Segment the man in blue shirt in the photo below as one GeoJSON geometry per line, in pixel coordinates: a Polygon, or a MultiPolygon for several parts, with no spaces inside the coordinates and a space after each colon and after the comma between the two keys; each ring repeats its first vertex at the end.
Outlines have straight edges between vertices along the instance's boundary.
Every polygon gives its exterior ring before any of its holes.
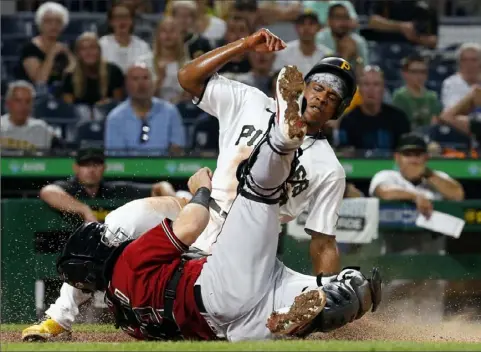
{"type": "Polygon", "coordinates": [[[107,118],[105,129],[105,149],[111,154],[161,155],[172,154],[176,155],[181,154],[185,145],[185,132],[181,116],[176,107],[167,101],[153,97],[154,87],[151,74],[147,67],[141,64],[134,64],[128,70],[126,76],[126,87],[129,98],[111,111],[107,118]]]}

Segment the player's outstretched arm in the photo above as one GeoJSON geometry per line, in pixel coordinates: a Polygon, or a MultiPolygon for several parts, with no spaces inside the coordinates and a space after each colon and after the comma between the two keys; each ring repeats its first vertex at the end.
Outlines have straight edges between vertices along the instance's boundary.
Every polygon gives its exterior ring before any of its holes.
{"type": "Polygon", "coordinates": [[[194,195],[188,204],[182,209],[172,226],[174,233],[181,242],[186,245],[189,246],[193,244],[206,227],[210,219],[209,210],[209,204],[211,191],[212,187],[211,183],[212,173],[210,169],[206,168],[202,168],[193,175],[189,180],[189,188],[194,195]]]}
{"type": "Polygon", "coordinates": [[[234,42],[205,53],[184,66],[178,73],[178,80],[183,89],[194,96],[198,98],[202,95],[206,81],[223,66],[234,58],[249,51],[278,51],[283,49],[287,46],[282,40],[266,29],[260,29],[259,31],[245,38],[240,39],[234,42]]]}

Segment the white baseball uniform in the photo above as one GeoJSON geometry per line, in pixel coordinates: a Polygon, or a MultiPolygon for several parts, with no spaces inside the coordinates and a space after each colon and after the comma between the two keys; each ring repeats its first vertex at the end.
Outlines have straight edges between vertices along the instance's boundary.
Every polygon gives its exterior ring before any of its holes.
{"type": "MultiPolygon", "coordinates": [[[[236,195],[237,186],[236,173],[238,164],[250,155],[253,148],[268,128],[269,120],[276,107],[275,100],[268,97],[258,89],[226,78],[216,73],[209,81],[198,105],[203,110],[219,119],[219,154],[216,169],[213,176],[213,187],[212,196],[224,213],[228,212],[236,195]]],[[[289,187],[289,200],[281,208],[281,222],[287,222],[295,218],[304,210],[308,209],[308,217],[305,228],[322,234],[333,235],[337,221],[339,208],[343,197],[345,185],[345,173],[334,152],[326,139],[317,139],[306,137],[302,147],[304,151],[300,159],[300,164],[296,170],[296,181],[301,181],[289,187]]],[[[203,233],[193,245],[207,252],[217,237],[225,219],[216,212],[211,210],[211,221],[203,233]]]]}
{"type": "MultiPolygon", "coordinates": [[[[257,89],[215,74],[209,81],[199,103],[200,108],[219,119],[220,134],[219,141],[220,151],[212,181],[212,196],[224,213],[228,212],[237,194],[237,184],[236,173],[238,164],[250,155],[253,148],[267,130],[270,118],[276,107],[275,101],[257,89]]],[[[281,207],[281,221],[286,222],[292,220],[307,208],[309,213],[305,229],[333,236],[337,221],[339,208],[343,197],[345,185],[345,172],[327,140],[306,137],[303,144],[304,153],[300,158],[300,164],[296,170],[296,184],[290,186],[288,202],[281,207]]],[[[70,329],[78,313],[78,307],[92,297],[65,283],[61,289],[59,298],[45,313],[66,329],[70,329]]],[[[130,217],[136,217],[138,211],[128,210],[128,204],[109,214],[105,221],[109,228],[128,226],[132,238],[136,238],[159,223],[165,214],[152,215],[148,221],[143,222],[143,215],[131,221],[130,217]],[[126,219],[132,224],[127,226],[126,219]]],[[[217,238],[226,218],[211,208],[209,224],[193,246],[208,252],[217,238]]],[[[315,278],[297,273],[282,266],[282,276],[290,280],[281,280],[286,283],[282,290],[295,290],[287,296],[296,296],[300,281],[305,286],[315,285],[315,278]]]]}

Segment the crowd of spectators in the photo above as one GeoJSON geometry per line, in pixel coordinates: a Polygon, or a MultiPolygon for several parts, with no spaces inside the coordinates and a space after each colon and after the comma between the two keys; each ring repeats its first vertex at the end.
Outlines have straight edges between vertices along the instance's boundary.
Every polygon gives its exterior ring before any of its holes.
{"type": "Polygon", "coordinates": [[[432,58],[439,41],[439,13],[426,1],[370,1],[367,25],[361,27],[357,11],[366,9],[366,2],[350,1],[273,1],[251,0],[217,1],[198,0],[156,1],[117,0],[109,2],[82,1],[82,11],[106,12],[106,18],[86,31],[71,32],[69,24],[78,8],[75,1],[65,1],[71,12],[60,2],[20,1],[21,9],[34,11],[35,32],[18,47],[16,66],[6,70],[2,57],[2,113],[1,138],[2,150],[15,149],[27,150],[76,148],[80,146],[104,145],[108,153],[136,155],[181,155],[191,152],[214,156],[217,151],[218,125],[216,119],[198,109],[177,82],[177,71],[187,62],[210,50],[251,34],[260,26],[291,22],[297,39],[289,41],[286,49],[277,53],[252,53],[235,59],[221,69],[221,74],[257,88],[270,96],[278,72],[285,65],[295,63],[304,74],[324,56],[335,55],[345,58],[356,70],[359,86],[355,99],[342,118],[326,126],[326,134],[342,156],[387,156],[394,152],[401,135],[411,131],[419,133],[428,141],[430,154],[473,158],[478,147],[475,135],[481,135],[481,47],[474,43],[461,43],[456,52],[456,71],[439,82],[436,89],[428,89],[430,73],[439,69],[432,58]],[[383,44],[397,44],[397,50],[406,54],[390,66],[389,57],[384,57],[383,44]],[[149,14],[160,14],[154,24],[149,14]],[[70,42],[66,41],[64,34],[68,29],[70,42]]]}

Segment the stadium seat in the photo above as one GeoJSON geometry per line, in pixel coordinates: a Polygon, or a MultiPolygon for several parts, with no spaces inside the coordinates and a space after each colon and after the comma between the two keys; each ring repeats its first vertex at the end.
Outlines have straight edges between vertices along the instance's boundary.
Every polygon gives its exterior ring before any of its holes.
{"type": "Polygon", "coordinates": [[[75,126],[79,119],[77,114],[73,106],[51,96],[47,96],[38,99],[35,104],[34,109],[34,116],[45,121],[55,128],[61,129],[62,137],[68,141],[71,139],[74,132],[75,126]]]}
{"type": "Polygon", "coordinates": [[[104,121],[86,121],[79,124],[76,128],[76,136],[75,141],[77,146],[83,146],[87,145],[91,146],[95,145],[96,146],[102,145],[104,140],[104,129],[105,125],[104,121]]]}
{"type": "Polygon", "coordinates": [[[219,124],[218,120],[214,117],[205,113],[203,113],[195,122],[192,127],[191,142],[190,144],[193,151],[199,152],[204,151],[214,152],[218,152],[219,146],[218,144],[219,140],[219,124]]]}
{"type": "Polygon", "coordinates": [[[428,131],[428,136],[430,141],[439,143],[442,148],[446,148],[458,150],[468,150],[471,148],[472,142],[471,138],[465,134],[445,124],[437,124],[429,127],[428,131]]]}
{"type": "Polygon", "coordinates": [[[34,27],[33,20],[19,18],[16,16],[1,16],[1,31],[2,39],[7,38],[22,38],[31,37],[34,32],[34,27]]]}

